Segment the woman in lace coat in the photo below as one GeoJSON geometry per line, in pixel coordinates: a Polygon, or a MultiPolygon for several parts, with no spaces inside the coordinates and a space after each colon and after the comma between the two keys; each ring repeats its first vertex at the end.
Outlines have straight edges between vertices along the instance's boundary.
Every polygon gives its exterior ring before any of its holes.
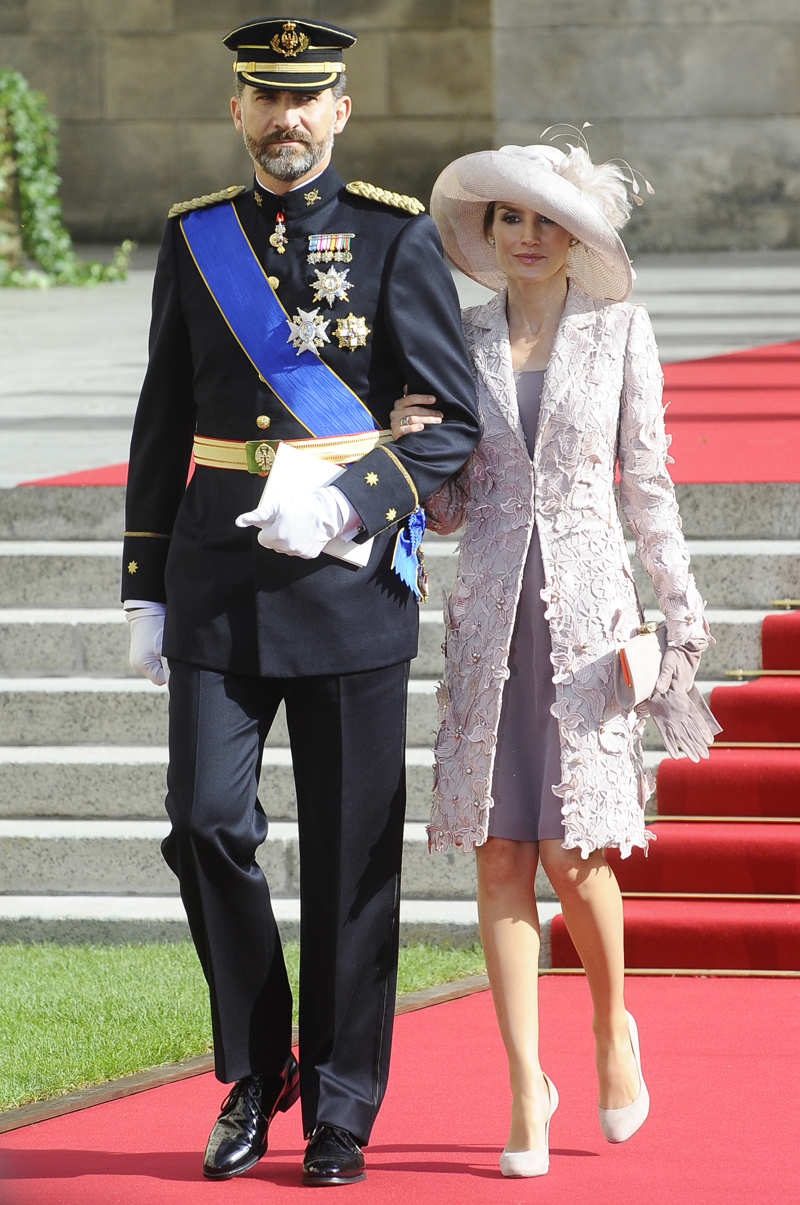
{"type": "MultiPolygon", "coordinates": [[[[498,292],[488,303],[466,310],[462,318],[476,374],[483,438],[462,472],[426,504],[432,528],[446,534],[464,525],[455,589],[445,603],[445,680],[440,690],[441,728],[437,738],[434,801],[429,833],[431,849],[476,848],[480,926],[495,1006],[509,1061],[512,1101],[509,1137],[499,1165],[506,1175],[538,1175],[548,1170],[548,1124],[558,1102],[555,1087],[539,1066],[537,999],[539,928],[533,884],[540,860],[559,897],[568,930],[584,965],[593,999],[600,1123],[609,1141],[624,1141],[644,1122],[650,1104],[641,1071],[635,1022],[625,1010],[622,907],[619,888],[602,851],[648,849],[643,807],[652,789],[640,749],[644,719],[613,704],[612,669],[617,650],[637,632],[641,618],[613,489],[615,465],[619,465],[622,509],[667,621],[669,643],[658,683],[659,718],[683,711],[708,632],[681,529],[668,463],[661,399],[662,376],[648,313],[625,300],[633,284],[629,260],[616,231],[631,212],[625,179],[615,164],[593,165],[584,146],[563,152],[546,145],[471,154],[449,165],[436,181],[431,206],[447,253],[461,270],[498,292]]],[[[423,437],[426,424],[440,420],[429,398],[413,396],[397,401],[391,420],[395,437],[423,437]]],[[[693,736],[684,728],[684,750],[704,754],[711,731],[699,724],[693,736]]]]}

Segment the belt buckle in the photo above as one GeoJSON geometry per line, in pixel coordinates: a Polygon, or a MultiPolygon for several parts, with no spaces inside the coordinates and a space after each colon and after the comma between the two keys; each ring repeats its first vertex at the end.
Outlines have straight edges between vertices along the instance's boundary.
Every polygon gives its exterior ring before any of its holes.
{"type": "Polygon", "coordinates": [[[267,476],[271,470],[275,460],[277,447],[280,441],[274,440],[250,440],[245,442],[245,449],[247,464],[247,470],[251,475],[267,476]]]}

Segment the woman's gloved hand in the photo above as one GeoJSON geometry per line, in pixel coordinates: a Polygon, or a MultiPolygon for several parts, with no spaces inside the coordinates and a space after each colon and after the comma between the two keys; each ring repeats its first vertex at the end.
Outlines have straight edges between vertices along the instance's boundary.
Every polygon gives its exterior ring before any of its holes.
{"type": "Polygon", "coordinates": [[[662,738],[667,753],[674,758],[686,756],[694,762],[708,758],[708,748],[721,728],[696,687],[692,686],[689,692],[671,688],[664,694],[654,694],[641,708],[651,715],[662,738]]]}
{"type": "Polygon", "coordinates": [[[685,693],[691,689],[699,666],[702,651],[691,643],[680,646],[676,645],[667,647],[663,655],[659,674],[655,688],[655,694],[664,694],[670,690],[678,690],[685,693]]]}

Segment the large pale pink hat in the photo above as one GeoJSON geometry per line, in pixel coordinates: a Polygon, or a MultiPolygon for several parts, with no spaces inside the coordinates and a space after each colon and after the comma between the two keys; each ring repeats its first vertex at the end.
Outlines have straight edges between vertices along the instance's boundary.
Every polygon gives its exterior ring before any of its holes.
{"type": "Polygon", "coordinates": [[[625,299],[631,291],[634,275],[627,253],[617,231],[629,217],[631,207],[624,174],[616,162],[594,165],[584,147],[570,147],[567,154],[552,145],[505,146],[495,151],[476,152],[459,158],[445,168],[434,183],[430,209],[440,233],[446,254],[457,267],[484,286],[499,292],[506,284],[506,277],[497,267],[494,249],[487,242],[483,227],[487,204],[504,200],[539,213],[562,225],[578,242],[570,248],[566,266],[568,275],[590,296],[618,301],[625,299]]]}

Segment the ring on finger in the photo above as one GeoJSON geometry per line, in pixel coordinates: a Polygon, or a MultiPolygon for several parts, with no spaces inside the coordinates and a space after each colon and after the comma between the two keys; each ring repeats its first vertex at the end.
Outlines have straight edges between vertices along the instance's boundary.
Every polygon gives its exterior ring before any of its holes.
{"type": "Polygon", "coordinates": [[[404,427],[410,424],[410,416],[403,416],[400,420],[400,427],[404,427]]]}

